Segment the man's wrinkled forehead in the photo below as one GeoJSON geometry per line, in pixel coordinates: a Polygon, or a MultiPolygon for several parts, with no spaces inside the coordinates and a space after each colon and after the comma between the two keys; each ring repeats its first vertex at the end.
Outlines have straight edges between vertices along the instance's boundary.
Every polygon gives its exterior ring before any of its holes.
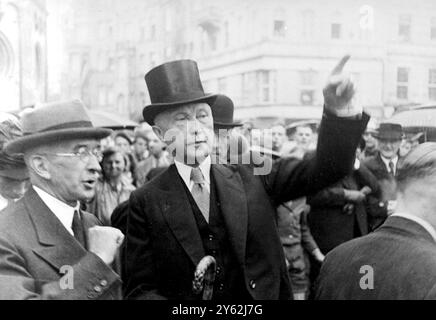
{"type": "Polygon", "coordinates": [[[155,123],[158,124],[158,123],[162,123],[162,121],[169,121],[174,120],[174,119],[178,114],[183,113],[189,114],[192,115],[201,110],[203,110],[211,112],[211,107],[206,103],[192,103],[190,104],[185,104],[176,106],[170,109],[158,114],[155,119],[155,123]]]}

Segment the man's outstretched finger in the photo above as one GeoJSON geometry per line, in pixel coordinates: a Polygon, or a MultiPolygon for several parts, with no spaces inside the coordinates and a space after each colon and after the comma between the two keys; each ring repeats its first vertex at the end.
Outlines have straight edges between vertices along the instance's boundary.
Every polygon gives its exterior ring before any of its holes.
{"type": "Polygon", "coordinates": [[[349,55],[345,55],[336,66],[333,70],[332,72],[332,76],[333,75],[341,73],[346,63],[347,63],[351,56],[349,55]]]}

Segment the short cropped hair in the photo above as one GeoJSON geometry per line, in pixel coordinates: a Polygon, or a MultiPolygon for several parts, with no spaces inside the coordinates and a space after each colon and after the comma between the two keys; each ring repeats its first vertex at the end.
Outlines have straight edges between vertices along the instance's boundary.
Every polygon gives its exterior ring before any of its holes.
{"type": "Polygon", "coordinates": [[[423,179],[436,174],[436,143],[432,142],[428,142],[422,144],[418,146],[412,151],[407,155],[403,162],[399,167],[396,179],[397,183],[397,190],[403,193],[410,182],[423,179]]]}

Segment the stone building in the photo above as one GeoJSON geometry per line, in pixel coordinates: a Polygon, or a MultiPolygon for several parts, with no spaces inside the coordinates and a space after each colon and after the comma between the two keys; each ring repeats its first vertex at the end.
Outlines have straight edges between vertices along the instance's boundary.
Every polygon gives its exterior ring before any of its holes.
{"type": "Polygon", "coordinates": [[[144,74],[154,66],[169,60],[189,58],[198,61],[206,91],[226,93],[236,102],[236,115],[239,119],[257,118],[266,124],[283,117],[289,122],[297,119],[320,118],[322,109],[322,89],[329,72],[344,54],[350,54],[352,58],[347,66],[357,85],[356,103],[361,104],[377,118],[388,117],[399,106],[436,100],[436,2],[432,0],[419,0],[415,3],[403,0],[333,0],[328,2],[320,0],[241,0],[235,1],[187,0],[74,0],[71,20],[67,21],[68,59],[64,90],[67,96],[82,96],[90,106],[119,112],[133,117],[137,116],[149,99],[144,80],[144,74]]]}
{"type": "Polygon", "coordinates": [[[47,96],[47,83],[48,79],[47,70],[47,49],[46,24],[47,14],[45,0],[0,0],[0,80],[1,102],[0,111],[13,111],[46,100],[47,96]]]}

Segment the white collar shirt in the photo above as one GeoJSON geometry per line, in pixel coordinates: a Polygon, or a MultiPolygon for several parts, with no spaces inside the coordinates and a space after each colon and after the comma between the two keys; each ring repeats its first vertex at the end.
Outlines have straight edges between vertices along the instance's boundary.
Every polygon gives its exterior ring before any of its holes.
{"type": "Polygon", "coordinates": [[[395,175],[397,170],[398,156],[392,159],[388,159],[382,156],[381,157],[381,158],[386,167],[388,172],[390,172],[390,169],[389,164],[392,160],[392,162],[394,166],[394,175],[395,175]]]}
{"type": "MultiPolygon", "coordinates": [[[[191,179],[191,177],[192,167],[189,166],[185,164],[175,160],[174,162],[178,172],[185,184],[191,192],[194,185],[194,183],[191,179]]],[[[211,159],[212,158],[208,157],[200,164],[199,168],[201,171],[204,177],[205,181],[205,186],[208,192],[210,193],[210,175],[211,163],[211,159]]]]}
{"type": "Polygon", "coordinates": [[[33,187],[36,192],[42,200],[58,219],[67,230],[70,234],[74,236],[74,233],[72,229],[72,224],[74,216],[74,212],[81,207],[78,201],[76,207],[72,207],[56,198],[51,195],[45,191],[38,187],[33,185],[33,187]]]}

